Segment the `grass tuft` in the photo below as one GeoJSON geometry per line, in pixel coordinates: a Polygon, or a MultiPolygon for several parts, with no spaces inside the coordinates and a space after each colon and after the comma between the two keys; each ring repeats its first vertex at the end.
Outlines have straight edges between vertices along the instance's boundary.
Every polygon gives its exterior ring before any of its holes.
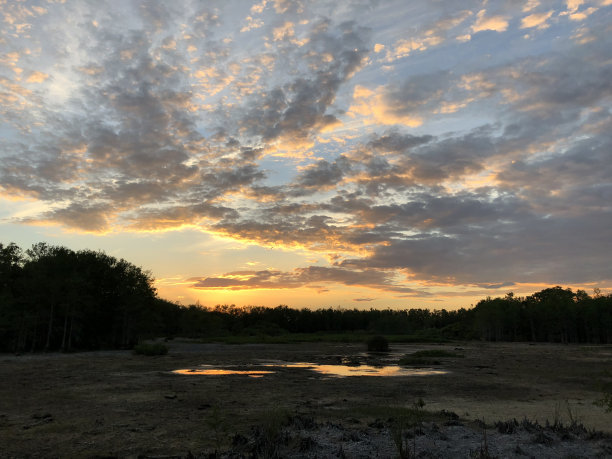
{"type": "Polygon", "coordinates": [[[378,335],[372,337],[367,340],[367,347],[368,351],[375,352],[389,352],[389,343],[387,339],[383,336],[378,335]]]}

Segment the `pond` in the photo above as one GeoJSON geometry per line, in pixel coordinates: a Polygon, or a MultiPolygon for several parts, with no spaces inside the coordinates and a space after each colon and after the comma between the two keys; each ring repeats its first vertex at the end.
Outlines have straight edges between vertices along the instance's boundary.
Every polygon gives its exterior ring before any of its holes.
{"type": "Polygon", "coordinates": [[[227,375],[243,375],[256,378],[262,377],[268,374],[276,373],[281,369],[305,369],[321,375],[339,378],[354,376],[372,376],[385,377],[408,376],[426,376],[446,374],[449,372],[445,370],[426,368],[406,368],[396,365],[375,366],[371,365],[343,365],[321,364],[305,362],[280,362],[256,365],[246,370],[242,369],[232,369],[227,366],[223,368],[204,365],[195,368],[174,370],[173,373],[184,375],[206,375],[210,376],[227,375]]]}
{"type": "Polygon", "coordinates": [[[215,368],[199,368],[197,369],[186,369],[174,370],[172,373],[184,375],[210,375],[214,376],[223,375],[245,375],[254,378],[259,378],[267,374],[275,373],[274,371],[264,370],[234,370],[215,368]]]}

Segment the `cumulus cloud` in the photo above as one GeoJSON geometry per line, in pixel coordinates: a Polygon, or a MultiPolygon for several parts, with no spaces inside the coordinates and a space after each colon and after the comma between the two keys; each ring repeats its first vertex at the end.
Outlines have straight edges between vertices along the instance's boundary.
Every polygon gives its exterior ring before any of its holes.
{"type": "MultiPolygon", "coordinates": [[[[468,10],[462,10],[443,17],[425,26],[419,33],[409,37],[399,39],[386,51],[385,62],[393,62],[399,59],[404,58],[415,52],[422,52],[429,48],[438,46],[444,43],[455,29],[474,13],[468,10]]],[[[384,45],[376,45],[375,52],[383,51],[384,45]]]]}
{"type": "Polygon", "coordinates": [[[413,114],[409,113],[403,114],[386,98],[386,88],[377,88],[373,90],[360,86],[356,86],[353,95],[353,104],[349,110],[352,113],[364,116],[367,124],[399,125],[403,125],[411,127],[417,127],[423,124],[423,118],[417,113],[413,114]]]}
{"type": "MultiPolygon", "coordinates": [[[[605,254],[610,253],[610,174],[612,77],[609,2],[567,1],[563,12],[539,2],[468,2],[455,11],[437,2],[417,2],[409,9],[404,2],[299,2],[275,1],[171,5],[143,2],[104,4],[93,10],[83,3],[69,12],[62,4],[7,4],[2,13],[0,72],[0,196],[7,199],[28,198],[39,203],[34,212],[21,211],[14,221],[40,225],[50,224],[81,232],[164,231],[188,227],[251,244],[317,254],[327,265],[248,271],[224,269],[189,279],[194,289],[332,288],[332,284],[377,289],[385,295],[422,297],[428,293],[417,285],[458,284],[492,290],[527,282],[591,282],[612,280],[605,254]],[[66,17],[62,29],[49,27],[66,17]]],[[[359,296],[354,301],[374,301],[378,294],[359,296]]]]}
{"type": "Polygon", "coordinates": [[[500,15],[487,16],[485,8],[478,12],[476,16],[477,18],[471,28],[472,32],[474,33],[491,30],[489,31],[503,32],[507,30],[508,26],[508,17],[500,15]]]}
{"type": "Polygon", "coordinates": [[[48,74],[41,72],[37,71],[33,71],[28,77],[26,81],[26,82],[31,83],[41,83],[45,81],[49,76],[48,74]]]}
{"type": "Polygon", "coordinates": [[[551,11],[540,13],[534,13],[525,17],[521,21],[521,28],[531,28],[535,27],[539,29],[544,29],[550,26],[547,22],[551,17],[555,11],[551,11]]]}
{"type": "Polygon", "coordinates": [[[353,94],[353,104],[349,109],[350,113],[364,117],[364,124],[402,125],[415,128],[436,117],[451,115],[464,109],[474,103],[492,96],[495,92],[495,83],[488,81],[482,73],[457,75],[449,71],[439,71],[435,72],[412,75],[404,80],[392,81],[385,85],[372,89],[357,85],[353,94]]]}
{"type": "Polygon", "coordinates": [[[335,114],[328,111],[334,102],[340,86],[352,76],[361,66],[369,50],[365,35],[366,31],[353,23],[344,23],[334,26],[329,20],[322,20],[312,25],[306,46],[294,46],[292,59],[302,60],[308,64],[306,72],[281,86],[273,87],[253,98],[249,99],[249,109],[239,122],[240,128],[264,141],[305,139],[317,132],[339,123],[335,114]]]}
{"type": "Polygon", "coordinates": [[[302,173],[299,179],[299,190],[303,187],[310,188],[316,187],[318,189],[328,187],[337,186],[342,179],[344,174],[350,167],[350,163],[342,155],[332,163],[322,160],[306,168],[302,173]]]}

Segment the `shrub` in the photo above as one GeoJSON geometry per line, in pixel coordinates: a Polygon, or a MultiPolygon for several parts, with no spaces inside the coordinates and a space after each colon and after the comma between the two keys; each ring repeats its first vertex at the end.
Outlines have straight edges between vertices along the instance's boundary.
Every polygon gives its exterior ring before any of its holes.
{"type": "Polygon", "coordinates": [[[367,347],[368,351],[377,352],[385,352],[389,351],[389,344],[387,339],[383,336],[376,335],[368,339],[367,343],[367,347]]]}
{"type": "Polygon", "coordinates": [[[136,345],[133,350],[135,354],[142,355],[154,356],[159,355],[164,355],[168,353],[168,348],[165,344],[161,343],[141,343],[136,345]]]}

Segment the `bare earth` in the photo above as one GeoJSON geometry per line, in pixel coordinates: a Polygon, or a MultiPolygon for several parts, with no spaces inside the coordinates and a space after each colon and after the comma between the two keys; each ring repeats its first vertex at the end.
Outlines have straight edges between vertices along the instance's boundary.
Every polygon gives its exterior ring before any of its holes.
{"type": "Polygon", "coordinates": [[[602,397],[601,386],[612,379],[612,346],[474,343],[439,345],[394,345],[390,355],[367,355],[364,345],[328,343],[281,345],[245,345],[195,344],[176,340],[169,343],[169,355],[158,357],[135,356],[129,350],[67,354],[0,355],[0,457],[17,457],[207,457],[216,450],[220,457],[396,457],[400,451],[392,436],[403,438],[410,452],[420,457],[484,457],[484,451],[496,457],[612,457],[612,415],[593,403],[602,397]],[[377,364],[395,363],[402,354],[424,349],[444,349],[463,354],[465,358],[443,358],[436,368],[449,371],[444,375],[387,377],[357,376],[338,378],[319,374],[305,368],[261,367],[257,365],[278,361],[335,364],[343,362],[377,364]],[[197,367],[202,364],[241,370],[262,369],[276,371],[256,379],[240,374],[210,376],[173,374],[173,370],[197,367]],[[401,425],[402,416],[420,397],[425,403],[418,418],[418,427],[401,425]],[[558,420],[566,427],[545,428],[558,420]],[[574,420],[586,428],[567,428],[574,420]]]}

